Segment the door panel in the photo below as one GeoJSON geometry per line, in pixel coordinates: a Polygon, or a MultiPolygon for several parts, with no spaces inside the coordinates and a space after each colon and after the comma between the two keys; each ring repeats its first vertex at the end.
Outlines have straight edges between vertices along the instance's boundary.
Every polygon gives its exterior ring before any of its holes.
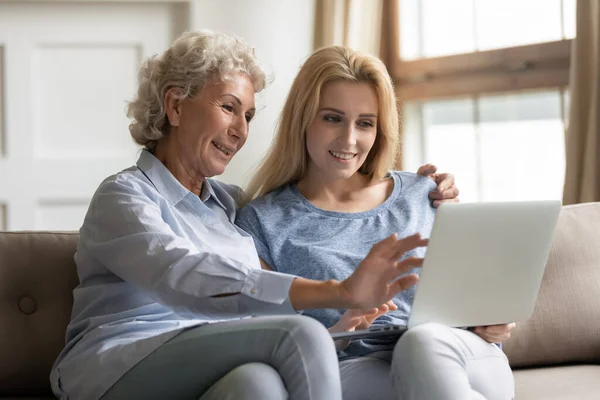
{"type": "Polygon", "coordinates": [[[76,3],[0,3],[0,229],[14,230],[31,229],[53,229],[70,230],[79,228],[93,192],[104,178],[135,163],[139,149],[129,136],[125,105],[135,94],[138,68],[145,58],[164,51],[177,33],[182,31],[181,4],[151,2],[123,3],[108,2],[76,3]]]}

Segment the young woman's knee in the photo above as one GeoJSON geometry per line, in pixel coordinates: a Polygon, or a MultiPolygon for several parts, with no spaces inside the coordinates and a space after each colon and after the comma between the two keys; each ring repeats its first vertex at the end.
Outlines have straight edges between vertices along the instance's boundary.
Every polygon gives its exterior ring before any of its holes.
{"type": "Polygon", "coordinates": [[[410,329],[402,335],[395,347],[393,355],[392,366],[393,371],[413,366],[430,358],[431,352],[439,350],[439,344],[448,344],[452,340],[448,335],[452,336],[451,328],[435,323],[427,323],[410,329]]]}
{"type": "Polygon", "coordinates": [[[451,335],[451,328],[437,323],[427,323],[412,328],[405,332],[398,341],[398,346],[409,348],[427,347],[434,342],[444,341],[447,335],[451,335]]]}

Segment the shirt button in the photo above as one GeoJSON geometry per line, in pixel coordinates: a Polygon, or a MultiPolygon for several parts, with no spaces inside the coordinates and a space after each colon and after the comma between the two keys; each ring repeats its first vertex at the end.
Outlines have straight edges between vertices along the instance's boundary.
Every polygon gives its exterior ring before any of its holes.
{"type": "Polygon", "coordinates": [[[252,294],[256,294],[257,293],[257,289],[256,288],[252,288],[251,291],[252,294]]]}

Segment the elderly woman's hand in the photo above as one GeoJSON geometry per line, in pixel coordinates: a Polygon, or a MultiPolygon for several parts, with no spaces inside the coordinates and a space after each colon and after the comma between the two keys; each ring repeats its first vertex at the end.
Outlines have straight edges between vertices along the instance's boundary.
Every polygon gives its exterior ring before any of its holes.
{"type": "Polygon", "coordinates": [[[429,194],[430,199],[433,200],[434,207],[439,207],[440,204],[444,202],[457,202],[459,201],[458,197],[459,191],[455,184],[455,180],[453,175],[448,173],[436,173],[437,167],[432,164],[425,164],[418,169],[417,174],[431,178],[437,184],[437,188],[429,194]]]}
{"type": "Polygon", "coordinates": [[[501,343],[505,341],[510,338],[511,332],[517,325],[514,323],[509,323],[509,324],[482,326],[474,327],[473,332],[489,343],[501,343]]]}
{"type": "Polygon", "coordinates": [[[289,296],[292,306],[297,310],[321,308],[370,309],[378,307],[392,299],[398,293],[415,285],[420,277],[414,273],[408,273],[413,269],[422,266],[423,258],[409,257],[399,261],[404,254],[419,247],[427,246],[429,239],[423,239],[418,233],[399,240],[396,233],[373,245],[368,254],[349,277],[340,282],[335,280],[323,281],[315,281],[298,277],[293,280],[289,290],[289,296]]]}
{"type": "Polygon", "coordinates": [[[374,245],[366,257],[349,277],[339,284],[339,296],[343,301],[347,308],[369,308],[376,307],[390,300],[398,293],[415,285],[418,281],[418,276],[413,273],[406,273],[413,269],[422,266],[423,258],[411,257],[398,261],[405,253],[416,248],[427,246],[429,240],[423,239],[418,233],[402,239],[398,239],[396,234],[390,236],[374,245]]]}

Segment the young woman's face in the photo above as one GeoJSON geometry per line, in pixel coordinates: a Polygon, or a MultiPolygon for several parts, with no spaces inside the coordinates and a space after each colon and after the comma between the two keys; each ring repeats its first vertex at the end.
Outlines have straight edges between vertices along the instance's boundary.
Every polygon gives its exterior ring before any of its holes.
{"type": "Polygon", "coordinates": [[[309,156],[309,173],[330,180],[349,178],[357,172],[364,162],[375,141],[377,135],[378,97],[375,88],[369,84],[339,80],[325,84],[322,89],[320,102],[316,117],[307,129],[306,144],[309,156]]]}

